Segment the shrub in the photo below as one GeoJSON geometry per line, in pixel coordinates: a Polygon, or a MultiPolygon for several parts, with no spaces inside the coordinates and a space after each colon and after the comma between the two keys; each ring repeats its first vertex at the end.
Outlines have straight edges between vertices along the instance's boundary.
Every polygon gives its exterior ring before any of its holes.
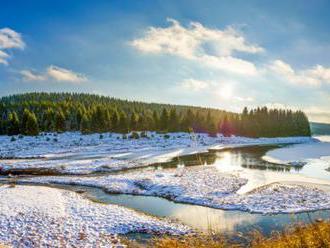
{"type": "Polygon", "coordinates": [[[16,138],[13,136],[12,136],[10,141],[12,142],[16,141],[16,138]]]}
{"type": "Polygon", "coordinates": [[[136,132],[132,132],[130,136],[128,137],[131,139],[139,139],[140,137],[140,135],[136,132]]]}
{"type": "Polygon", "coordinates": [[[170,135],[166,134],[162,137],[164,137],[164,139],[169,139],[170,137],[170,135]]]}
{"type": "Polygon", "coordinates": [[[103,134],[100,134],[99,137],[99,139],[103,139],[104,138],[103,134]]]}
{"type": "Polygon", "coordinates": [[[141,133],[140,137],[143,138],[148,138],[148,136],[146,132],[144,131],[142,132],[141,133]]]}

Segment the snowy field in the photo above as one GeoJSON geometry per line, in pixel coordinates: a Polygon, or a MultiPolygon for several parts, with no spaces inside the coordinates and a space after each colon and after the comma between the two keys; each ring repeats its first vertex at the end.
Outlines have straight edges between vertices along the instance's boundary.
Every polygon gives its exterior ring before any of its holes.
{"type": "Polygon", "coordinates": [[[124,234],[132,232],[137,232],[161,234],[184,234],[190,231],[188,227],[152,217],[115,205],[108,205],[92,202],[73,192],[54,188],[35,186],[18,186],[14,187],[4,186],[0,186],[0,243],[16,247],[111,247],[115,247],[121,245],[116,234],[124,234]]]}
{"type": "Polygon", "coordinates": [[[315,139],[306,137],[270,138],[262,138],[256,139],[241,137],[210,137],[206,134],[171,133],[167,136],[150,132],[148,133],[148,138],[141,138],[136,140],[128,139],[123,139],[121,134],[108,133],[102,134],[101,139],[99,134],[83,135],[76,132],[67,132],[60,134],[45,134],[35,137],[25,137],[11,141],[12,138],[7,136],[0,136],[0,159],[0,172],[4,173],[14,170],[37,170],[46,169],[45,174],[87,174],[97,172],[118,171],[129,168],[134,168],[146,166],[152,163],[169,161],[173,157],[209,151],[207,149],[222,149],[226,148],[268,144],[307,143],[318,142],[315,139]]]}

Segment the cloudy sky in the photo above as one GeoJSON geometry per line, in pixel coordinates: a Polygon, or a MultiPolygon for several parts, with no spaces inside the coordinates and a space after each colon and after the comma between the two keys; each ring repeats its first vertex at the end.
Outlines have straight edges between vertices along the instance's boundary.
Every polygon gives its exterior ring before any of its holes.
{"type": "Polygon", "coordinates": [[[267,106],[303,109],[313,121],[330,122],[330,18],[329,14],[330,2],[320,0],[272,1],[166,0],[141,0],[137,1],[121,0],[111,1],[8,1],[0,2],[0,95],[34,91],[67,91],[96,93],[128,99],[215,107],[233,111],[240,111],[245,106],[267,106]]]}

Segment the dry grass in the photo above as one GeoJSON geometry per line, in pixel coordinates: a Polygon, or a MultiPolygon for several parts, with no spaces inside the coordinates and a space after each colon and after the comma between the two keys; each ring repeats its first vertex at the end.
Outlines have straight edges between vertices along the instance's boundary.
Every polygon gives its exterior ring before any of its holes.
{"type": "Polygon", "coordinates": [[[152,239],[151,241],[146,244],[140,244],[135,242],[127,241],[126,242],[128,246],[128,247],[139,248],[145,248],[143,247],[150,248],[192,248],[196,247],[201,248],[223,248],[228,247],[228,245],[225,240],[225,239],[219,236],[220,235],[214,236],[207,235],[203,236],[198,236],[194,237],[190,236],[186,237],[165,237],[152,239]]]}
{"type": "Polygon", "coordinates": [[[285,247],[300,248],[330,248],[330,222],[317,222],[317,223],[306,225],[301,225],[295,226],[283,233],[279,233],[273,234],[270,238],[266,238],[259,234],[255,235],[255,239],[251,242],[251,247],[256,248],[281,248],[285,247]]]}
{"type": "Polygon", "coordinates": [[[258,248],[330,248],[330,222],[320,221],[315,223],[306,225],[296,225],[289,227],[286,231],[274,233],[269,237],[265,237],[259,232],[255,232],[245,237],[246,242],[242,243],[232,241],[230,242],[224,238],[217,235],[211,235],[191,237],[167,237],[155,239],[146,244],[141,244],[130,242],[128,243],[128,247],[140,248],[144,247],[153,248],[239,248],[243,247],[258,248]]]}

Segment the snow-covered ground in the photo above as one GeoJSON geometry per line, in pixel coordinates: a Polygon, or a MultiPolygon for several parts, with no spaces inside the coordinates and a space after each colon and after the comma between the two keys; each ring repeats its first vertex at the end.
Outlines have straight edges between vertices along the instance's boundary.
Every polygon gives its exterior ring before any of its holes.
{"type": "Polygon", "coordinates": [[[305,161],[308,159],[317,159],[323,157],[330,157],[330,142],[321,142],[317,143],[309,143],[292,145],[292,146],[275,149],[268,152],[266,154],[263,158],[268,161],[277,163],[282,164],[292,164],[305,161]]]}
{"type": "Polygon", "coordinates": [[[308,211],[322,209],[330,209],[330,193],[318,189],[312,186],[271,184],[257,189],[251,192],[243,194],[236,193],[249,180],[228,174],[219,173],[215,166],[197,166],[195,167],[161,170],[138,171],[117,175],[113,175],[90,177],[68,177],[64,176],[42,177],[37,177],[19,180],[22,182],[46,184],[48,183],[67,184],[99,187],[110,193],[123,193],[158,196],[171,199],[172,201],[201,205],[216,208],[247,211],[259,213],[286,213],[308,211]]]}
{"type": "Polygon", "coordinates": [[[12,170],[33,170],[48,169],[43,173],[61,174],[87,174],[95,172],[113,171],[117,171],[129,168],[133,168],[142,167],[157,162],[165,162],[174,157],[202,152],[206,152],[210,149],[221,149],[233,147],[238,147],[254,145],[299,143],[312,143],[317,141],[313,138],[305,137],[271,138],[260,138],[256,139],[243,137],[210,137],[206,134],[170,133],[168,138],[162,134],[148,132],[148,138],[133,139],[123,139],[121,134],[109,133],[102,134],[101,139],[99,134],[82,135],[77,132],[67,132],[59,134],[45,134],[35,137],[28,137],[18,138],[13,142],[9,136],[0,136],[0,157],[4,158],[0,163],[0,171],[4,172],[12,170]]]}
{"type": "Polygon", "coordinates": [[[285,147],[272,150],[267,152],[263,158],[265,161],[281,164],[300,165],[304,165],[305,173],[310,175],[315,174],[315,170],[320,170],[320,173],[318,173],[317,177],[323,179],[330,179],[330,174],[327,172],[330,168],[330,136],[318,136],[317,138],[323,142],[313,143],[296,144],[294,145],[285,147]]]}
{"type": "MultiPolygon", "coordinates": [[[[167,135],[148,132],[148,137],[135,140],[122,138],[122,135],[113,133],[82,135],[76,132],[58,134],[45,134],[35,137],[12,138],[7,136],[0,136],[0,171],[4,174],[14,170],[21,170],[28,174],[32,172],[57,175],[50,176],[18,177],[11,180],[23,183],[46,185],[50,183],[81,185],[101,188],[108,192],[157,196],[167,198],[177,202],[188,203],[216,208],[238,210],[260,213],[286,213],[326,209],[330,209],[330,192],[315,187],[317,183],[330,185],[330,180],[321,180],[314,178],[285,174],[278,176],[277,172],[265,171],[258,174],[251,169],[237,168],[227,171],[221,171],[227,166],[207,166],[181,167],[173,169],[145,169],[130,171],[123,171],[117,174],[92,174],[96,172],[119,171],[129,168],[144,167],[157,162],[166,162],[177,156],[206,152],[211,149],[218,150],[229,148],[256,145],[281,144],[301,144],[301,146],[318,146],[323,144],[319,140],[307,137],[263,138],[256,139],[241,137],[209,137],[205,134],[171,133],[167,135]],[[65,176],[56,174],[71,174],[65,176]],[[298,183],[291,183],[297,179],[298,183]],[[310,182],[305,185],[301,182],[310,182]]],[[[41,242],[48,245],[61,246],[62,242],[69,240],[78,246],[93,247],[98,242],[102,245],[110,234],[137,232],[180,234],[189,232],[188,227],[152,217],[118,206],[92,203],[77,193],[41,186],[18,186],[11,188],[3,185],[0,189],[0,241],[14,245],[18,242],[31,246],[32,242],[41,242]]],[[[114,235],[111,239],[117,239],[114,235]]]]}
{"type": "Polygon", "coordinates": [[[0,244],[6,244],[15,247],[113,247],[120,244],[116,234],[123,234],[131,232],[140,232],[162,234],[160,233],[175,234],[183,234],[190,231],[188,227],[152,217],[115,205],[108,205],[92,202],[73,192],[54,188],[38,186],[0,186],[0,244]]]}

